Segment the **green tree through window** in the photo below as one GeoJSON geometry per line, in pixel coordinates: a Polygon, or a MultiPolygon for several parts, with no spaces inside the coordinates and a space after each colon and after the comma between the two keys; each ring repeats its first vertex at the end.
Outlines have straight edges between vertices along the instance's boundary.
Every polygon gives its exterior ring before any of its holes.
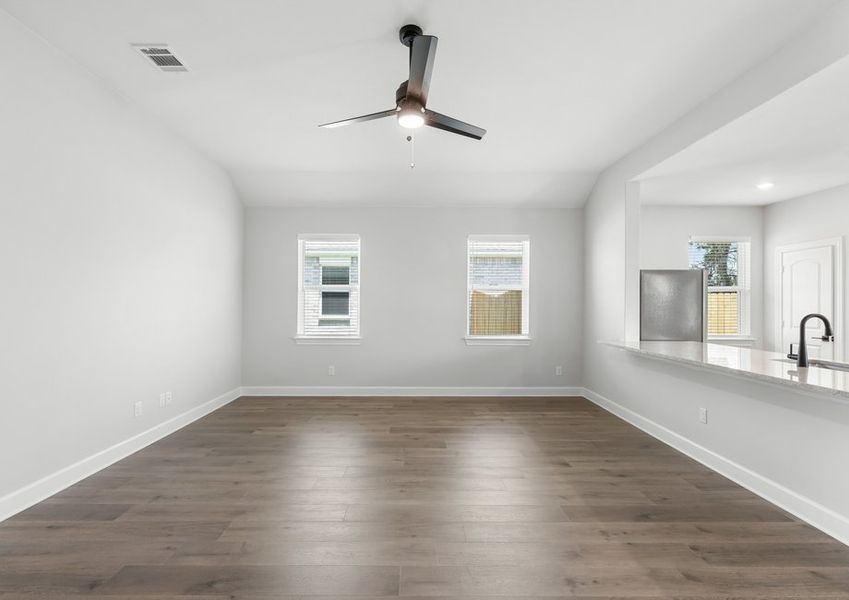
{"type": "Polygon", "coordinates": [[[709,286],[738,286],[738,244],[734,242],[693,242],[691,246],[690,268],[705,269],[709,286]]]}

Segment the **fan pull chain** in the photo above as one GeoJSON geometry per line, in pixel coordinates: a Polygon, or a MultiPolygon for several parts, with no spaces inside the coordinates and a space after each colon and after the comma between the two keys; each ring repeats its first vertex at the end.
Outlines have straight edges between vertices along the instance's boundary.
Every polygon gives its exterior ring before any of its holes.
{"type": "Polygon", "coordinates": [[[412,135],[408,135],[406,139],[410,142],[410,147],[411,151],[410,158],[410,169],[414,169],[415,167],[414,141],[414,137],[412,135]]]}

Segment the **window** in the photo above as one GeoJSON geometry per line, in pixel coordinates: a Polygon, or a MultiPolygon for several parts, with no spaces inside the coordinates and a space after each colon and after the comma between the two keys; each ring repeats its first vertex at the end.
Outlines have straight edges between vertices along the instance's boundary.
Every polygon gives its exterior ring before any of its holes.
{"type": "Polygon", "coordinates": [[[750,241],[707,238],[692,238],[689,243],[689,266],[693,269],[702,269],[706,271],[708,289],[707,306],[708,338],[723,338],[746,337],[750,335],[750,241]]]}
{"type": "Polygon", "coordinates": [[[527,236],[472,235],[468,238],[467,273],[467,340],[515,342],[528,339],[529,332],[529,240],[527,236]]]}
{"type": "Polygon", "coordinates": [[[357,235],[301,235],[298,240],[299,250],[299,269],[298,338],[309,339],[357,339],[359,335],[359,305],[360,291],[359,287],[360,241],[357,235]]]}

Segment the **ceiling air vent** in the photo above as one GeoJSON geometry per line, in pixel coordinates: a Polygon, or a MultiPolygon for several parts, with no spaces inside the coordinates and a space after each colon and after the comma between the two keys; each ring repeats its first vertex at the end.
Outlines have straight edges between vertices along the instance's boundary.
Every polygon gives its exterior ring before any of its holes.
{"type": "Polygon", "coordinates": [[[148,63],[163,72],[185,72],[189,69],[170,51],[167,44],[131,44],[144,58],[148,63]]]}

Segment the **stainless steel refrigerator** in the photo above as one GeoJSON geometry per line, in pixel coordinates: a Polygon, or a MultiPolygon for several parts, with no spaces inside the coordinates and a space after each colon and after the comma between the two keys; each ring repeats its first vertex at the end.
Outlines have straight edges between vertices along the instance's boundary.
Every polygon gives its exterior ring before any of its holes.
{"type": "Polygon", "coordinates": [[[706,341],[707,320],[706,313],[707,286],[705,272],[701,270],[689,269],[685,270],[640,270],[640,341],[706,341]]]}

